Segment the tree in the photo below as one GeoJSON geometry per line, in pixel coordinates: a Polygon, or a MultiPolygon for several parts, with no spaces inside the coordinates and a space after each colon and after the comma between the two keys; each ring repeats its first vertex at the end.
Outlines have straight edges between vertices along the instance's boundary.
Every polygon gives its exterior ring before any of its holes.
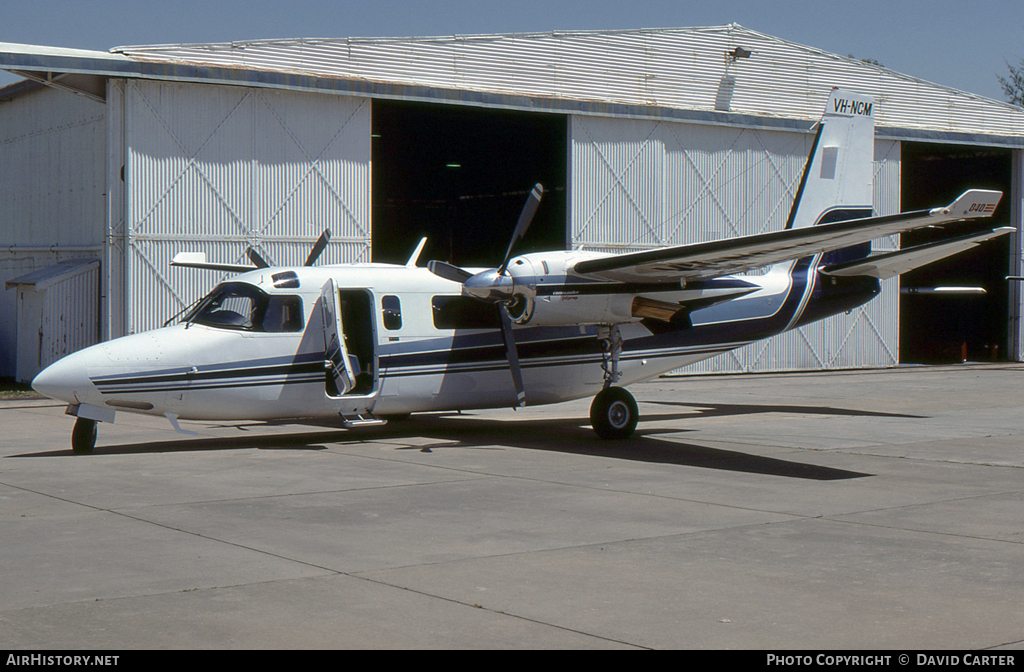
{"type": "Polygon", "coordinates": [[[849,53],[847,58],[856,59],[864,63],[878,66],[885,67],[885,66],[875,59],[869,58],[861,58],[857,59],[852,53],[849,53]]]}
{"type": "Polygon", "coordinates": [[[1007,63],[1009,74],[1008,78],[996,75],[1003,88],[1008,101],[1013,104],[1020,106],[1024,106],[1024,60],[1020,65],[1016,67],[1007,63]]]}

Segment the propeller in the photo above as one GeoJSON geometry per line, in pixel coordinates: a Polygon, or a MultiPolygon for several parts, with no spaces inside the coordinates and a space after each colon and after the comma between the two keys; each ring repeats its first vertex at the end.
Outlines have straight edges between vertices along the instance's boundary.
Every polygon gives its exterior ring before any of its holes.
{"type": "Polygon", "coordinates": [[[258,268],[266,268],[271,265],[253,248],[251,247],[247,249],[247,255],[251,262],[258,268]]]}
{"type": "Polygon", "coordinates": [[[501,320],[502,337],[517,397],[517,407],[525,406],[525,392],[512,325],[513,321],[509,311],[509,305],[515,301],[513,278],[507,273],[514,249],[525,235],[536,212],[543,194],[543,186],[538,183],[532,188],[518,220],[507,250],[500,266],[496,269],[491,269],[475,274],[451,264],[439,261],[429,261],[428,268],[431,272],[440,277],[462,284],[463,294],[484,301],[497,303],[501,320]]]}
{"type": "Polygon", "coordinates": [[[330,230],[325,230],[318,239],[314,245],[303,265],[306,266],[312,266],[323,252],[327,245],[330,239],[330,230]]]}
{"type": "Polygon", "coordinates": [[[448,263],[435,260],[430,260],[426,267],[434,274],[445,279],[460,283],[465,283],[473,274],[463,269],[448,263]]]}
{"type": "Polygon", "coordinates": [[[506,307],[502,304],[499,308],[502,326],[502,334],[503,340],[516,394],[516,407],[524,407],[526,402],[524,385],[520,368],[517,349],[512,330],[512,319],[506,307]]]}
{"type": "Polygon", "coordinates": [[[498,270],[498,275],[504,275],[511,257],[514,248],[523,238],[536,212],[543,194],[543,186],[538,182],[533,188],[521,213],[508,248],[503,261],[498,270]]]}
{"type": "MultiPolygon", "coordinates": [[[[317,240],[303,264],[305,266],[312,266],[323,252],[330,240],[330,230],[325,230],[317,240]]],[[[269,268],[271,264],[251,246],[246,250],[246,254],[252,264],[257,268],[269,268]]]]}

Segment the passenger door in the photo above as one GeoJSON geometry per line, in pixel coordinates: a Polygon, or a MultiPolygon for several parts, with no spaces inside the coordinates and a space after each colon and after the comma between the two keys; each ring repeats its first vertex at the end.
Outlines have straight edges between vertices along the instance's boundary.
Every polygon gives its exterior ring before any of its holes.
{"type": "Polygon", "coordinates": [[[336,403],[336,407],[346,427],[380,424],[385,422],[373,416],[372,411],[379,394],[379,382],[376,325],[373,293],[365,288],[339,288],[333,278],[322,287],[321,300],[327,373],[325,383],[325,395],[336,403]]]}
{"type": "Polygon", "coordinates": [[[326,383],[326,394],[333,398],[341,397],[354,389],[357,384],[344,335],[344,328],[338,290],[334,280],[330,279],[322,288],[321,305],[323,320],[325,351],[325,367],[329,367],[326,383]]]}

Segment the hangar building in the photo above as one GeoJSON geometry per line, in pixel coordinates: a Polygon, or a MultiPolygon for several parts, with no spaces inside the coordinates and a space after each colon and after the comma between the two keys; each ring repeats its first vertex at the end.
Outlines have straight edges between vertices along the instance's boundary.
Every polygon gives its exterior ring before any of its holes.
{"type": "MultiPolygon", "coordinates": [[[[28,78],[0,90],[0,279],[0,375],[29,379],[38,369],[81,345],[159,326],[210,289],[224,274],[169,266],[177,251],[205,251],[209,259],[242,263],[251,245],[273,264],[300,264],[323,229],[334,236],[320,262],[405,261],[422,235],[430,238],[423,256],[465,265],[494,265],[500,260],[529,187],[541,181],[547,193],[521,251],[547,249],[637,250],[782,229],[792,203],[816,123],[833,86],[876,97],[874,208],[879,215],[947,204],[967,187],[998,188],[1006,193],[992,223],[1021,229],[1024,134],[1024,109],[903,75],[874,64],[794,44],[732,24],[722,27],[381,39],[306,39],[128,47],[96,52],[0,43],[0,67],[28,78]]],[[[1020,292],[1004,276],[1021,274],[1020,234],[902,278],[886,281],[882,295],[861,309],[695,365],[691,371],[718,372],[882,367],[908,362],[1023,359],[1020,292]],[[915,290],[948,285],[985,287],[986,295],[939,296],[915,290]]],[[[897,238],[874,241],[875,249],[894,249],[897,238]]]]}

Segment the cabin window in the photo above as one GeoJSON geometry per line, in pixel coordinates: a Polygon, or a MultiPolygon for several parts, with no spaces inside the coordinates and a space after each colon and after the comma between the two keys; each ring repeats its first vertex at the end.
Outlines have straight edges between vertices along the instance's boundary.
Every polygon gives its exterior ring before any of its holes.
{"type": "Polygon", "coordinates": [[[438,329],[494,329],[501,328],[501,320],[496,304],[481,301],[470,297],[456,296],[433,296],[432,301],[434,327],[438,329]]]}
{"type": "Polygon", "coordinates": [[[301,297],[295,296],[270,295],[266,311],[262,321],[263,332],[298,332],[303,330],[303,309],[301,297]]]}
{"type": "Polygon", "coordinates": [[[294,271],[285,271],[280,273],[272,274],[271,278],[275,287],[280,289],[299,288],[300,284],[298,276],[294,271]]]}
{"type": "Polygon", "coordinates": [[[402,328],[401,306],[399,296],[389,295],[383,297],[381,302],[382,308],[383,324],[386,330],[398,330],[402,328]]]}
{"type": "Polygon", "coordinates": [[[297,332],[303,330],[303,305],[299,296],[269,295],[251,284],[236,282],[229,282],[218,286],[199,303],[197,307],[184,318],[186,324],[195,323],[213,327],[238,330],[265,332],[297,332]]]}

